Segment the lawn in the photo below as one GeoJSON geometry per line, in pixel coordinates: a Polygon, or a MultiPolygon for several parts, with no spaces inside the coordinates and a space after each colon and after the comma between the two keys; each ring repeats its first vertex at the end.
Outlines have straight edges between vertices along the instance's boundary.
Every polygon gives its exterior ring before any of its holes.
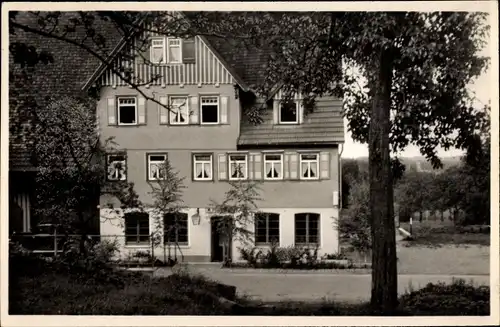
{"type": "MultiPolygon", "coordinates": [[[[214,282],[206,278],[187,275],[171,275],[172,278],[152,278],[148,276],[123,276],[123,286],[103,281],[97,282],[90,276],[83,278],[70,272],[66,273],[48,271],[35,275],[14,276],[9,284],[9,314],[82,315],[336,315],[375,315],[379,313],[370,310],[366,297],[357,301],[333,300],[317,297],[313,300],[301,301],[281,299],[277,302],[272,302],[268,299],[250,299],[238,296],[232,301],[227,300],[213,287],[214,282]]],[[[435,284],[409,294],[401,294],[401,305],[395,314],[408,315],[484,315],[489,313],[489,287],[479,287],[464,283],[456,283],[452,286],[435,284]]],[[[346,288],[360,283],[355,281],[338,281],[346,288]]],[[[287,289],[296,288],[298,280],[288,283],[287,289]]],[[[330,288],[331,284],[320,282],[321,289],[330,288]]],[[[365,289],[365,294],[369,296],[369,281],[365,289]]],[[[314,281],[316,276],[309,276],[309,282],[314,281]]],[[[307,285],[306,280],[302,279],[301,286],[307,285]]],[[[279,276],[279,283],[283,284],[283,278],[279,276]]],[[[315,293],[309,288],[309,294],[315,293]]]]}
{"type": "MultiPolygon", "coordinates": [[[[448,220],[442,222],[438,220],[424,221],[420,222],[414,219],[411,230],[413,236],[413,240],[406,243],[407,246],[420,246],[437,247],[445,245],[484,245],[488,246],[490,243],[490,234],[489,229],[484,226],[471,226],[463,228],[454,226],[453,223],[448,220]]],[[[410,224],[407,222],[400,223],[400,227],[410,232],[410,224]]]]}

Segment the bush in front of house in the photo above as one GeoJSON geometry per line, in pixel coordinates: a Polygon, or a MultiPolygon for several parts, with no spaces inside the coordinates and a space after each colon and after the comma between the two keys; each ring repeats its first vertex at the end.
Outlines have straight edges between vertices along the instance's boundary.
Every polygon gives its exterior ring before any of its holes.
{"type": "Polygon", "coordinates": [[[400,297],[400,306],[403,310],[416,315],[489,315],[490,309],[490,288],[487,286],[476,286],[461,279],[456,279],[451,284],[437,283],[430,283],[423,288],[415,291],[410,289],[408,292],[400,297]]]}
{"type": "MultiPolygon", "coordinates": [[[[345,258],[342,254],[327,254],[319,258],[318,253],[318,248],[290,246],[286,247],[279,247],[275,244],[271,244],[270,248],[267,250],[256,247],[248,248],[239,248],[241,257],[246,263],[234,263],[230,266],[233,268],[243,267],[275,269],[337,269],[354,268],[353,263],[345,258]]],[[[368,267],[360,267],[362,268],[369,268],[368,267]]]]}

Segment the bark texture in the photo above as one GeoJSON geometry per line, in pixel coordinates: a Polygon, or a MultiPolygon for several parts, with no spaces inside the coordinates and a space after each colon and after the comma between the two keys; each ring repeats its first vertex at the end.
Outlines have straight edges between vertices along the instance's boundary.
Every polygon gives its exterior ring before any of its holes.
{"type": "Polygon", "coordinates": [[[392,55],[387,51],[383,51],[375,58],[377,70],[375,93],[371,115],[369,134],[369,153],[370,197],[372,246],[372,288],[371,301],[372,307],[385,313],[391,313],[397,306],[397,271],[394,215],[392,177],[390,165],[389,135],[390,129],[390,103],[392,72],[392,55]]]}

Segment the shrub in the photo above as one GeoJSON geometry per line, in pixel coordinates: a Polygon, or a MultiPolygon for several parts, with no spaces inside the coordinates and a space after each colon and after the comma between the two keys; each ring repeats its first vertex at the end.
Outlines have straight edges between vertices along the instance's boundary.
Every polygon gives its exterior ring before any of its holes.
{"type": "Polygon", "coordinates": [[[239,248],[240,254],[242,259],[248,262],[249,265],[254,266],[258,263],[262,256],[262,250],[259,249],[255,247],[251,248],[252,249],[239,248]]]}
{"type": "Polygon", "coordinates": [[[416,291],[410,291],[400,297],[400,305],[402,309],[412,314],[423,315],[489,315],[490,288],[485,286],[476,287],[471,283],[466,283],[463,279],[454,280],[452,284],[436,283],[437,284],[430,283],[425,287],[416,291]]]}
{"type": "Polygon", "coordinates": [[[278,245],[277,243],[273,242],[269,250],[264,256],[263,258],[263,262],[264,266],[271,268],[280,268],[283,263],[277,253],[278,245]]]}
{"type": "Polygon", "coordinates": [[[321,258],[321,259],[326,260],[343,260],[348,258],[345,255],[345,254],[338,252],[339,253],[324,254],[321,258]]]}

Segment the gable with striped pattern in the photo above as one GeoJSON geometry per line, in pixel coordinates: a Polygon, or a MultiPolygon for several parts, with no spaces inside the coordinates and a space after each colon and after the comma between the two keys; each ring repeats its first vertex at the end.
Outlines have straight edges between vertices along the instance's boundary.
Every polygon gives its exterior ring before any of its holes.
{"type": "MultiPolygon", "coordinates": [[[[165,87],[168,85],[209,85],[234,84],[236,80],[215,54],[211,50],[202,38],[194,36],[195,58],[188,63],[174,64],[153,64],[146,62],[140,54],[135,55],[133,61],[127,60],[119,56],[113,64],[113,69],[120,71],[121,68],[133,69],[133,75],[140,81],[147,82],[151,81],[154,76],[162,76],[158,79],[156,79],[148,86],[153,85],[165,87]]],[[[126,86],[126,83],[117,76],[111,69],[106,69],[98,81],[101,86],[126,86]]],[[[130,55],[138,47],[136,43],[141,41],[134,40],[134,46],[125,46],[122,51],[128,51],[130,55]]],[[[149,56],[150,49],[149,48],[141,55],[149,56]]],[[[162,35],[151,34],[150,37],[158,37],[162,35]]]]}

